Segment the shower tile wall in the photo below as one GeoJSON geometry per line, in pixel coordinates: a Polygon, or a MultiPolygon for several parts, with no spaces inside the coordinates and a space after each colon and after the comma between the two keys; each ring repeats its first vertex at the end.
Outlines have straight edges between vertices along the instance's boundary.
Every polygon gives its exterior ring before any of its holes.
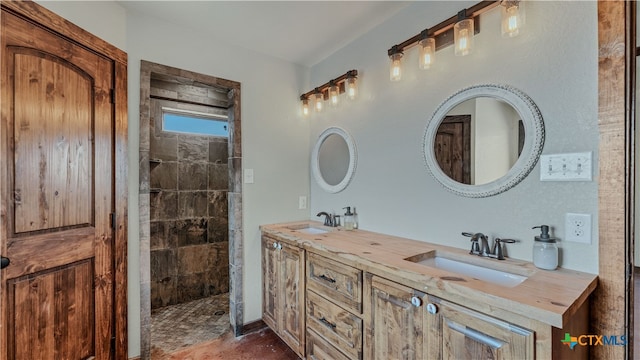
{"type": "Polygon", "coordinates": [[[151,136],[150,163],[150,229],[151,305],[152,309],[228,292],[229,288],[228,234],[228,207],[227,203],[228,181],[228,139],[189,135],[180,135],[160,132],[156,129],[156,136],[151,136]]]}

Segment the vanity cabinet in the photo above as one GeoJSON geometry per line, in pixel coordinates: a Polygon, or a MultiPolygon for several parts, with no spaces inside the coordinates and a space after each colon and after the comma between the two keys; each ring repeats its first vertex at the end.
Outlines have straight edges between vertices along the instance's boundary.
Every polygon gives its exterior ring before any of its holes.
{"type": "Polygon", "coordinates": [[[262,235],[263,301],[263,321],[291,348],[300,356],[304,358],[305,340],[305,263],[304,250],[300,248],[270,237],[262,235]]]}
{"type": "Polygon", "coordinates": [[[394,359],[413,360],[427,359],[424,352],[423,333],[423,309],[420,305],[424,303],[426,295],[415,290],[380,277],[367,274],[365,288],[366,292],[365,299],[365,313],[370,314],[367,318],[365,348],[365,359],[380,360],[394,359]]]}
{"type": "Polygon", "coordinates": [[[514,359],[525,360],[534,359],[534,332],[475,311],[376,276],[367,276],[370,299],[370,309],[364,309],[371,314],[367,326],[366,347],[367,351],[365,359],[454,359],[458,360],[471,359],[514,359]]]}
{"type": "Polygon", "coordinates": [[[307,255],[307,277],[306,281],[307,291],[306,308],[308,333],[307,354],[310,359],[334,359],[338,358],[358,360],[362,358],[363,331],[362,308],[362,271],[353,267],[314,253],[310,252],[307,255]]]}
{"type": "Polygon", "coordinates": [[[568,334],[589,334],[589,295],[597,286],[597,276],[563,269],[551,273],[537,271],[532,264],[506,259],[497,265],[529,274],[526,281],[512,288],[488,284],[475,278],[451,276],[449,272],[417,264],[407,260],[416,254],[436,251],[464,258],[470,256],[465,251],[364,231],[344,231],[333,229],[311,234],[300,229],[324,228],[317,223],[297,222],[262,227],[263,319],[301,358],[311,360],[464,359],[563,359],[589,359],[589,346],[570,347],[561,341],[568,334]]]}
{"type": "Polygon", "coordinates": [[[473,359],[509,359],[534,360],[535,337],[533,331],[494,318],[453,303],[429,295],[424,307],[424,328],[426,358],[441,359],[456,359],[460,360],[473,359]]]}

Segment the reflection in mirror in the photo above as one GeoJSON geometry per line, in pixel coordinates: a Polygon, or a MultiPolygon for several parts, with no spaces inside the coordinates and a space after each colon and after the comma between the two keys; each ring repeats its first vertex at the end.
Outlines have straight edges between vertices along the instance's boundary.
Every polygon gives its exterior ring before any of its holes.
{"type": "Polygon", "coordinates": [[[527,95],[516,89],[505,85],[478,85],[460,90],[442,103],[436,110],[426,128],[423,140],[423,154],[427,168],[433,177],[447,189],[461,196],[474,197],[485,197],[495,195],[510,189],[524,179],[537,163],[544,141],[544,125],[540,111],[535,104],[527,95]]]}
{"type": "Polygon", "coordinates": [[[355,171],[356,163],[356,149],[354,141],[346,131],[337,127],[330,127],[323,132],[319,137],[312,152],[311,165],[312,173],[318,185],[326,191],[332,193],[336,193],[344,190],[352,178],[355,171]]]}
{"type": "Polygon", "coordinates": [[[321,175],[325,182],[332,186],[338,185],[346,176],[349,166],[349,148],[344,138],[336,134],[330,134],[324,141],[321,146],[319,151],[318,160],[321,175]]]}
{"type": "Polygon", "coordinates": [[[442,171],[452,179],[463,184],[475,185],[484,184],[497,180],[506,174],[516,162],[521,151],[524,140],[522,125],[518,112],[506,102],[491,97],[478,97],[461,102],[449,111],[439,125],[433,145],[436,159],[442,171]]]}

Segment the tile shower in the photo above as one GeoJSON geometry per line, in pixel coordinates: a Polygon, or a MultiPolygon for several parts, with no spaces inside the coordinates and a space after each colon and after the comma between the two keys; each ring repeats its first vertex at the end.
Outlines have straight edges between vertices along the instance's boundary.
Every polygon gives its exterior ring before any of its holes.
{"type": "Polygon", "coordinates": [[[186,134],[174,134],[162,132],[152,137],[150,153],[150,230],[151,310],[170,305],[178,304],[228,292],[229,287],[228,236],[228,215],[227,194],[228,190],[227,139],[186,134]]]}

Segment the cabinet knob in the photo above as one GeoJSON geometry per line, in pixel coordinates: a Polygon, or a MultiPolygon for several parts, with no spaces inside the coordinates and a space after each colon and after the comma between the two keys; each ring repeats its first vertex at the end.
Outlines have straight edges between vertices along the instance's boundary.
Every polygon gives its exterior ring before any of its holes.
{"type": "Polygon", "coordinates": [[[282,248],[282,246],[279,242],[277,248],[279,250],[283,249],[282,248]]]}
{"type": "Polygon", "coordinates": [[[411,302],[414,306],[419,307],[422,305],[422,299],[420,297],[414,296],[411,298],[411,302]]]}
{"type": "Polygon", "coordinates": [[[278,248],[278,244],[275,242],[274,241],[273,246],[276,250],[278,248]]]}
{"type": "Polygon", "coordinates": [[[435,304],[431,303],[428,303],[426,307],[428,313],[432,314],[436,314],[438,310],[437,306],[435,304]]]}

